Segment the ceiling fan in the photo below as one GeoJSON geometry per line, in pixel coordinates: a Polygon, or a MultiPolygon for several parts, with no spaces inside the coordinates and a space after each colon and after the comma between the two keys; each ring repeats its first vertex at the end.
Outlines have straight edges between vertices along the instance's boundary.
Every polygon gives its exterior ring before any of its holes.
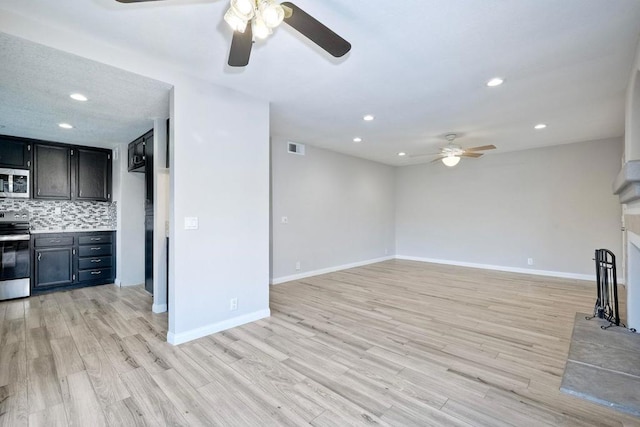
{"type": "MultiPolygon", "coordinates": [[[[335,57],[343,57],[351,48],[351,44],[291,2],[276,3],[275,0],[230,0],[230,6],[223,18],[234,31],[228,60],[228,64],[233,67],[243,67],[248,64],[254,38],[263,39],[269,36],[275,28],[283,22],[289,25],[330,54],[335,57]]],[[[160,0],[115,0],[122,3],[134,3],[160,0]]]]}
{"type": "MultiPolygon", "coordinates": [[[[437,158],[430,163],[436,162],[441,160],[447,167],[452,167],[458,164],[461,157],[480,158],[485,153],[478,153],[481,151],[496,149],[495,145],[488,145],[463,149],[460,145],[454,143],[454,141],[457,137],[457,134],[452,133],[450,134],[444,135],[448,142],[446,146],[441,148],[437,158]]],[[[422,154],[420,155],[414,155],[409,157],[421,157],[433,154],[422,154]]]]}

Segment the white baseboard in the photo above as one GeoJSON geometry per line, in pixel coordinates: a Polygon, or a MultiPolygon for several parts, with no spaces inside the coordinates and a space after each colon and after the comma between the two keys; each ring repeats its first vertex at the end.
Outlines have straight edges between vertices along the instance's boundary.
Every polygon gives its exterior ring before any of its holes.
{"type": "Polygon", "coordinates": [[[167,311],[168,309],[167,304],[155,304],[155,302],[152,306],[152,311],[155,313],[163,313],[167,311]]]}
{"type": "Polygon", "coordinates": [[[491,265],[476,263],[463,262],[447,260],[420,257],[397,255],[396,259],[442,264],[492,270],[517,273],[552,277],[573,279],[594,282],[596,279],[595,275],[571,273],[523,268],[491,265]]]}
{"type": "Polygon", "coordinates": [[[323,274],[325,274],[348,269],[390,260],[395,258],[393,255],[380,258],[372,259],[343,265],[320,269],[283,277],[273,278],[270,283],[274,285],[280,284],[291,281],[298,280],[323,274]]]}
{"type": "Polygon", "coordinates": [[[115,278],[114,283],[116,286],[121,287],[121,280],[119,278],[115,278]]]}
{"type": "Polygon", "coordinates": [[[176,334],[171,332],[167,333],[167,342],[173,345],[178,345],[190,341],[228,329],[265,318],[270,316],[270,310],[269,308],[243,315],[205,326],[188,331],[176,334]]]}

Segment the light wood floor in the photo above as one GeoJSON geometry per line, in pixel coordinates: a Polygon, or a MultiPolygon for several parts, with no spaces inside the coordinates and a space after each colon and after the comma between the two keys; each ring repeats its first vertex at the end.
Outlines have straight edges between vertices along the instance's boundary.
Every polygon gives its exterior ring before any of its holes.
{"type": "Polygon", "coordinates": [[[279,425],[346,426],[350,425],[437,426],[445,425],[532,426],[640,426],[639,419],[559,393],[575,311],[591,312],[596,284],[399,261],[377,264],[271,287],[271,318],[175,347],[165,344],[167,316],[151,314],[151,299],[140,287],[120,289],[109,285],[0,303],[0,425],[148,426],[179,425],[265,426],[279,425]]]}

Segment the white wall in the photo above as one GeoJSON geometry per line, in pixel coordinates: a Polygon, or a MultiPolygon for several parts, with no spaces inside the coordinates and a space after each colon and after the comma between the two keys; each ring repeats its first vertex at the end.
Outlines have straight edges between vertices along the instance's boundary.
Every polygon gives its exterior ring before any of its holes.
{"type": "Polygon", "coordinates": [[[62,28],[55,28],[20,15],[4,11],[0,16],[0,29],[9,34],[114,66],[168,83],[173,86],[171,100],[171,197],[170,224],[171,249],[169,287],[169,324],[168,341],[176,344],[257,319],[268,315],[269,247],[269,108],[267,103],[195,78],[182,72],[167,57],[167,62],[156,60],[144,54],[113,45],[84,34],[79,35],[62,28]],[[197,216],[200,221],[200,230],[184,230],[185,216],[197,216]],[[229,311],[230,297],[238,297],[238,311],[229,311]]]}
{"type": "Polygon", "coordinates": [[[178,343],[269,315],[268,303],[269,257],[269,107],[267,102],[255,100],[232,91],[194,80],[174,86],[172,100],[172,141],[170,145],[171,193],[171,267],[169,284],[170,342],[178,343]],[[184,230],[184,217],[198,217],[199,230],[184,230]],[[238,298],[238,311],[229,312],[230,298],[238,298]]]}
{"type": "Polygon", "coordinates": [[[377,259],[394,254],[394,168],[384,165],[307,145],[305,156],[287,153],[287,141],[275,139],[272,143],[271,157],[272,175],[272,283],[278,283],[317,272],[377,259]],[[288,217],[288,223],[282,224],[282,216],[288,217]],[[300,262],[300,270],[296,270],[296,262],[300,262]]]}
{"type": "Polygon", "coordinates": [[[116,283],[122,286],[128,286],[142,284],[145,278],[144,263],[144,217],[145,179],[143,173],[128,173],[127,155],[128,143],[123,143],[117,148],[118,158],[113,157],[113,200],[117,202],[116,265],[116,283]]]}
{"type": "Polygon", "coordinates": [[[619,138],[508,153],[496,152],[477,160],[463,159],[457,167],[447,168],[441,164],[420,165],[400,168],[397,175],[396,226],[397,252],[400,256],[465,263],[509,269],[533,269],[537,271],[590,277],[595,274],[592,258],[596,248],[608,248],[618,255],[621,251],[621,210],[617,197],[612,194],[611,184],[619,170],[623,141],[619,138]],[[527,265],[527,258],[533,258],[534,266],[527,265]]]}

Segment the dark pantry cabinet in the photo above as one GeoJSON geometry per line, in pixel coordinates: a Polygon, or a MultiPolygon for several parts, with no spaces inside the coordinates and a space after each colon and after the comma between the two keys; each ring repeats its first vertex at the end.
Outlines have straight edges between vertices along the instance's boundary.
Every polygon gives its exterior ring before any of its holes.
{"type": "Polygon", "coordinates": [[[111,151],[109,150],[53,144],[36,144],[34,152],[33,197],[37,199],[99,201],[111,201],[112,166],[111,151]]]}

